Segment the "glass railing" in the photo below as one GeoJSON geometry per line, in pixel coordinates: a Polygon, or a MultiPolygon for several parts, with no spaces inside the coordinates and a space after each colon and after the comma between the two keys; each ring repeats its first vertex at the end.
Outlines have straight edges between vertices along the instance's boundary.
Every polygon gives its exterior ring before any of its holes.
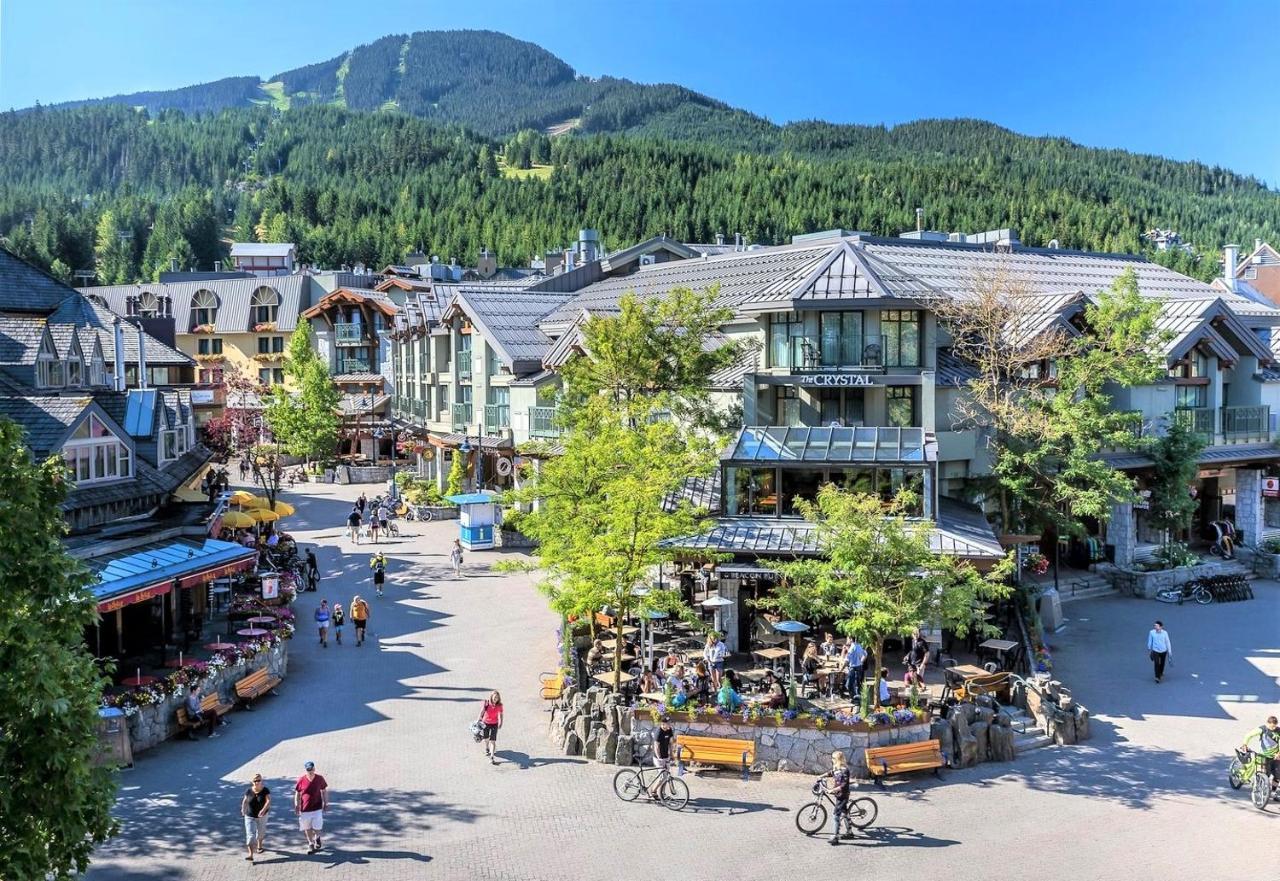
{"type": "Polygon", "coordinates": [[[363,325],[354,323],[339,323],[335,325],[335,339],[337,345],[358,345],[363,344],[364,340],[363,333],[363,325]]]}
{"type": "Polygon", "coordinates": [[[451,406],[452,418],[452,425],[455,431],[459,431],[467,429],[471,425],[472,419],[472,404],[468,403],[456,403],[451,406]]]}
{"type": "Polygon", "coordinates": [[[1215,433],[1215,410],[1211,408],[1180,408],[1174,411],[1174,418],[1180,422],[1194,433],[1211,439],[1215,433]]]}
{"type": "Polygon", "coordinates": [[[1266,441],[1270,439],[1270,406],[1262,405],[1260,406],[1238,406],[1221,408],[1221,430],[1224,440],[1231,442],[1266,441]]]}
{"type": "Polygon", "coordinates": [[[534,406],[529,408],[530,436],[547,438],[560,436],[560,429],[556,423],[558,408],[554,406],[534,406]]]}
{"type": "Polygon", "coordinates": [[[371,372],[370,367],[370,361],[366,358],[342,358],[338,360],[338,372],[342,374],[365,373],[371,372]]]}
{"type": "Polygon", "coordinates": [[[918,347],[903,352],[896,337],[884,338],[879,335],[851,335],[832,337],[791,337],[773,340],[769,356],[770,366],[807,371],[838,370],[844,368],[892,367],[920,367],[918,347]]]}
{"type": "Polygon", "coordinates": [[[510,404],[485,404],[485,431],[495,432],[508,428],[510,424],[510,404]]]}
{"type": "Polygon", "coordinates": [[[460,350],[458,357],[458,375],[460,379],[470,380],[472,376],[471,350],[460,350]]]}

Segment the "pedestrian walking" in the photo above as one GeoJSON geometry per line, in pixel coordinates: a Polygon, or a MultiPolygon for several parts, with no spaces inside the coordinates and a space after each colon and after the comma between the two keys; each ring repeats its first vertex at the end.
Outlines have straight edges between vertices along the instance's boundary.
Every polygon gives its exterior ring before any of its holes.
{"type": "Polygon", "coordinates": [[[373,572],[373,580],[376,590],[377,596],[381,597],[383,593],[387,562],[385,557],[380,551],[371,557],[369,565],[373,572]]]}
{"type": "Polygon", "coordinates": [[[349,536],[354,543],[359,544],[359,532],[362,521],[362,515],[358,505],[354,505],[347,518],[347,523],[349,531],[349,536]]]}
{"type": "Polygon", "coordinates": [[[463,557],[461,544],[459,539],[454,539],[452,548],[450,552],[450,560],[455,578],[460,578],[463,557]]]}
{"type": "Polygon", "coordinates": [[[331,620],[331,612],[326,600],[322,600],[315,613],[315,620],[318,628],[320,644],[324,647],[328,646],[327,639],[328,631],[331,620]]]}
{"type": "Polygon", "coordinates": [[[497,734],[503,723],[503,705],[498,691],[493,691],[483,704],[479,717],[479,721],[482,726],[482,737],[485,744],[486,755],[490,758],[491,764],[498,764],[495,754],[496,750],[497,734]]]}
{"type": "Polygon", "coordinates": [[[324,813],[328,806],[328,785],[324,777],[316,773],[314,761],[307,761],[304,765],[304,773],[296,782],[294,796],[294,809],[299,818],[300,828],[304,833],[308,842],[308,853],[312,854],[322,849],[322,836],[324,813]]]}
{"type": "Polygon", "coordinates": [[[725,663],[728,653],[727,648],[720,633],[714,631],[708,635],[704,651],[704,660],[711,673],[713,687],[718,689],[725,670],[725,663]]]}
{"type": "Polygon", "coordinates": [[[843,752],[836,751],[831,754],[832,764],[832,772],[826,785],[827,791],[834,803],[833,818],[833,835],[829,843],[834,846],[840,843],[841,822],[845,820],[848,810],[848,801],[851,783],[847,760],[843,752]]]}
{"type": "Polygon", "coordinates": [[[355,504],[362,516],[365,512],[368,502],[366,495],[362,491],[355,504]]]}
{"type": "Polygon", "coordinates": [[[370,611],[367,603],[360,595],[356,595],[351,602],[349,609],[350,615],[353,622],[358,646],[362,645],[365,639],[366,632],[370,611]]]}
{"type": "Polygon", "coordinates": [[[320,574],[318,570],[318,562],[315,553],[314,548],[308,548],[306,552],[306,558],[307,590],[312,591],[317,590],[320,578],[320,574]]]}
{"type": "Polygon", "coordinates": [[[860,700],[863,684],[865,663],[867,659],[867,654],[866,650],[857,639],[850,637],[847,643],[845,656],[846,670],[846,688],[852,701],[856,702],[860,700]]]}
{"type": "Polygon", "coordinates": [[[345,617],[342,605],[336,601],[332,608],[332,621],[336,643],[341,645],[345,617]]]}
{"type": "Polygon", "coordinates": [[[1147,646],[1154,668],[1155,683],[1161,683],[1167,662],[1171,657],[1171,642],[1169,634],[1165,629],[1162,621],[1157,620],[1148,635],[1147,646]]]}
{"type": "Polygon", "coordinates": [[[377,544],[379,540],[380,528],[380,523],[376,509],[370,509],[369,513],[368,524],[371,537],[374,543],[377,544]]]}
{"type": "Polygon", "coordinates": [[[242,457],[239,462],[239,475],[242,482],[246,481],[248,478],[250,467],[247,458],[242,457]]]}
{"type": "Polygon", "coordinates": [[[267,818],[270,807],[270,789],[266,787],[261,774],[255,774],[242,799],[241,812],[244,821],[247,855],[246,860],[253,862],[255,851],[260,855],[264,850],[264,844],[267,818]]]}

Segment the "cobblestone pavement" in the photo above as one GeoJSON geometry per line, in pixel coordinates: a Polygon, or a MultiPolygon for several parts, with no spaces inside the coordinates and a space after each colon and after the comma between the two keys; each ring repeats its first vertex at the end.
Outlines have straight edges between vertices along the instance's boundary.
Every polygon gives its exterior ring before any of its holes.
{"type": "Polygon", "coordinates": [[[356,548],[343,536],[342,519],[361,488],[315,485],[290,495],[300,513],[289,525],[302,542],[317,542],[324,580],[319,594],[303,594],[286,683],[252,712],[235,712],[220,739],[168,743],[143,755],[120,779],[121,836],[99,849],[90,879],[117,879],[658,879],[818,877],[849,872],[890,876],[957,874],[1058,879],[1254,879],[1274,872],[1280,805],[1263,815],[1224,784],[1228,750],[1278,702],[1280,586],[1261,583],[1257,601],[1204,608],[1110,598],[1068,605],[1069,628],[1054,640],[1060,673],[1095,714],[1095,738],[1085,746],[1038,750],[1009,765],[991,765],[898,784],[879,795],[880,821],[863,836],[836,849],[796,832],[793,809],[806,800],[809,778],[772,773],[759,780],[688,778],[693,800],[683,813],[615,800],[610,783],[614,769],[554,754],[545,735],[546,708],[536,695],[537,674],[554,666],[554,618],[526,576],[489,572],[499,552],[467,554],[463,580],[452,580],[446,555],[457,523],[406,524],[404,538],[381,545],[391,560],[387,596],[374,599],[366,547],[356,548]],[[292,782],[311,759],[333,787],[323,853],[309,857],[290,809],[292,782]],[[371,599],[370,642],[321,648],[305,623],[321,597],[348,603],[355,592],[371,599]],[[269,824],[269,853],[254,867],[243,860],[239,797],[254,772],[262,773],[278,799],[269,824]],[[497,767],[489,766],[466,729],[490,689],[501,690],[507,709],[497,767]],[[1164,685],[1152,683],[1143,645],[1151,618],[1162,614],[1172,633],[1175,662],[1164,685]]]}

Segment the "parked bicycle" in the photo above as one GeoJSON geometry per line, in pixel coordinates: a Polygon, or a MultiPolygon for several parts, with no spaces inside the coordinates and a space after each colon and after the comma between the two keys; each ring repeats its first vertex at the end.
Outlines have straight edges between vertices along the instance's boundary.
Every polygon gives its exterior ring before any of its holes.
{"type": "Polygon", "coordinates": [[[1266,757],[1259,753],[1248,749],[1237,749],[1228,770],[1228,779],[1232,788],[1238,790],[1246,783],[1250,783],[1251,788],[1250,793],[1252,803],[1260,810],[1266,810],[1269,803],[1280,791],[1274,784],[1268,771],[1266,757]]]}
{"type": "Polygon", "coordinates": [[[688,785],[680,778],[671,774],[668,767],[645,767],[640,764],[640,756],[651,741],[647,733],[638,731],[633,734],[633,741],[636,752],[634,760],[636,767],[622,769],[615,774],[613,784],[615,795],[622,800],[628,802],[634,801],[642,794],[652,798],[650,794],[656,790],[658,794],[657,800],[670,810],[679,811],[687,805],[689,798],[688,785]]]}
{"type": "MultiPolygon", "coordinates": [[[[828,803],[834,811],[835,801],[822,782],[828,775],[824,775],[816,780],[812,788],[815,800],[803,806],[798,810],[795,823],[799,831],[809,836],[815,835],[825,827],[829,816],[828,803]]],[[[846,834],[853,834],[854,829],[862,830],[872,825],[878,816],[878,806],[874,799],[865,796],[850,799],[844,817],[846,834]]]]}
{"type": "Polygon", "coordinates": [[[1206,605],[1213,603],[1213,596],[1210,590],[1202,581],[1197,579],[1177,587],[1164,588],[1157,591],[1154,598],[1159,601],[1167,603],[1175,603],[1181,605],[1186,599],[1194,600],[1197,604],[1206,605]]]}
{"type": "Polygon", "coordinates": [[[434,520],[434,514],[425,506],[412,505],[407,502],[402,501],[395,511],[396,515],[402,517],[407,521],[411,521],[428,522],[434,520]]]}

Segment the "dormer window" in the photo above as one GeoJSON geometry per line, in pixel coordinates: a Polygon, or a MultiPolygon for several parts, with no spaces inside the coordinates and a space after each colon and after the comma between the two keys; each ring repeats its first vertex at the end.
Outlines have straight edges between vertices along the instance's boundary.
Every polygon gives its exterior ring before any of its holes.
{"type": "Polygon", "coordinates": [[[252,296],[250,305],[252,322],[256,324],[274,323],[277,319],[277,315],[280,302],[280,295],[275,289],[265,286],[256,290],[252,296]]]}
{"type": "Polygon", "coordinates": [[[62,452],[73,479],[78,485],[132,477],[132,461],[130,451],[96,415],[91,414],[77,428],[63,446],[62,452]]]}
{"type": "Polygon", "coordinates": [[[187,424],[179,424],[176,428],[161,430],[161,438],[159,459],[162,466],[178,459],[187,452],[191,433],[187,424]]]}
{"type": "Polygon", "coordinates": [[[105,361],[101,351],[95,351],[91,359],[89,380],[91,386],[103,386],[107,384],[105,361]]]}
{"type": "Polygon", "coordinates": [[[36,371],[36,383],[39,388],[60,388],[66,385],[66,369],[64,363],[58,356],[50,337],[45,336],[41,343],[37,358],[36,371]]]}
{"type": "Polygon", "coordinates": [[[161,307],[159,299],[156,294],[149,291],[145,291],[137,299],[137,310],[136,314],[145,318],[154,318],[162,315],[161,307]]]}
{"type": "Polygon", "coordinates": [[[211,327],[216,324],[218,305],[218,297],[210,290],[199,290],[193,295],[191,303],[191,318],[193,328],[207,326],[211,327]]]}
{"type": "Polygon", "coordinates": [[[82,359],[78,356],[72,355],[66,362],[67,387],[81,387],[84,383],[84,365],[82,359]]]}

